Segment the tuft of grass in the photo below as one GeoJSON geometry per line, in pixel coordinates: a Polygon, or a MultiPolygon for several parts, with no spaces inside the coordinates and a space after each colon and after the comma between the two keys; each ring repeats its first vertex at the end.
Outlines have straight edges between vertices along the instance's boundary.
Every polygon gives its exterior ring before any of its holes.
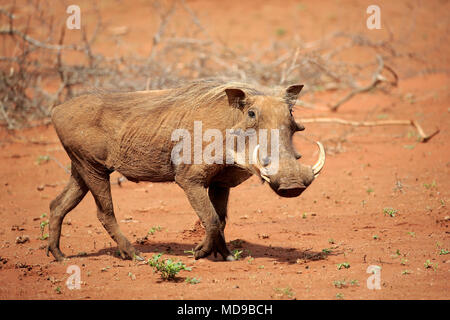
{"type": "Polygon", "coordinates": [[[403,270],[402,273],[402,275],[406,275],[412,273],[408,270],[403,270]]]}
{"type": "Polygon", "coordinates": [[[41,236],[38,238],[41,240],[46,240],[49,236],[49,234],[48,233],[44,233],[45,231],[46,226],[49,224],[48,220],[45,220],[40,223],[41,236]]]}
{"type": "Polygon", "coordinates": [[[424,266],[426,269],[433,268],[434,271],[436,271],[438,266],[438,263],[433,263],[435,264],[431,263],[431,262],[428,258],[424,264],[424,266]]]}
{"type": "Polygon", "coordinates": [[[341,270],[343,268],[347,269],[350,268],[350,264],[346,262],[338,264],[337,265],[338,270],[341,270]]]}
{"type": "Polygon", "coordinates": [[[241,258],[241,257],[243,250],[240,250],[236,249],[232,251],[232,254],[235,260],[240,260],[241,258]]]}
{"type": "Polygon", "coordinates": [[[147,235],[153,235],[155,232],[163,230],[162,229],[162,227],[160,226],[156,226],[152,227],[148,232],[147,235]]]}
{"type": "Polygon", "coordinates": [[[61,288],[62,287],[58,286],[55,288],[55,292],[58,294],[62,294],[61,288]]]}
{"type": "Polygon", "coordinates": [[[44,163],[46,163],[50,160],[50,156],[46,155],[42,155],[38,156],[38,157],[36,161],[36,164],[40,165],[44,163]]]}
{"type": "Polygon", "coordinates": [[[274,288],[275,291],[280,295],[286,296],[293,300],[294,296],[294,293],[290,287],[285,287],[287,288],[274,288]]]}
{"type": "Polygon", "coordinates": [[[449,251],[446,249],[441,249],[439,253],[439,255],[445,255],[450,253],[450,251],[449,251]]]}
{"type": "Polygon", "coordinates": [[[341,293],[337,293],[336,296],[337,299],[344,299],[344,295],[341,293]]]}
{"type": "Polygon", "coordinates": [[[148,265],[154,268],[154,272],[160,272],[162,279],[167,280],[174,280],[177,274],[182,270],[191,271],[191,268],[187,267],[183,262],[179,261],[175,262],[170,259],[163,260],[159,258],[164,254],[160,253],[156,255],[154,255],[147,261],[148,265]]]}
{"type": "Polygon", "coordinates": [[[428,184],[429,183],[424,183],[423,186],[427,189],[434,189],[438,186],[437,185],[435,180],[433,180],[432,183],[428,184]]]}
{"type": "Polygon", "coordinates": [[[415,232],[408,232],[408,233],[411,237],[415,237],[416,236],[415,232]]]}
{"type": "Polygon", "coordinates": [[[398,211],[396,209],[392,208],[391,208],[387,207],[389,208],[384,208],[383,211],[384,215],[389,215],[391,217],[395,217],[395,216],[398,211]]]}
{"type": "Polygon", "coordinates": [[[333,285],[337,288],[346,288],[350,285],[351,286],[359,286],[359,284],[358,280],[355,279],[351,280],[348,283],[344,278],[343,280],[339,280],[333,281],[333,285]]]}
{"type": "Polygon", "coordinates": [[[190,254],[189,257],[194,257],[195,252],[194,249],[190,249],[192,250],[185,250],[184,253],[189,253],[190,254]]]}
{"type": "Polygon", "coordinates": [[[187,277],[185,280],[186,283],[193,284],[197,284],[201,282],[201,279],[198,279],[194,277],[193,278],[187,277]]]}
{"type": "Polygon", "coordinates": [[[287,32],[286,29],[279,27],[281,28],[277,28],[276,31],[276,35],[282,37],[280,36],[284,36],[287,32]]]}
{"type": "Polygon", "coordinates": [[[369,187],[366,191],[369,195],[375,191],[373,189],[369,187]]]}

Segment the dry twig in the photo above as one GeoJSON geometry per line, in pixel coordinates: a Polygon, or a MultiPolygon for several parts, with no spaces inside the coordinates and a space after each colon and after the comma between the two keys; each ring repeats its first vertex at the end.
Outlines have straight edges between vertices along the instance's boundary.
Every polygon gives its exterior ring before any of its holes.
{"type": "Polygon", "coordinates": [[[361,126],[368,127],[378,126],[397,125],[411,125],[415,127],[420,137],[420,142],[426,142],[430,140],[434,136],[439,133],[440,129],[436,129],[433,133],[427,135],[422,128],[418,122],[414,120],[391,120],[369,121],[356,121],[346,120],[338,118],[314,118],[310,119],[301,119],[301,123],[331,123],[335,124],[348,125],[356,127],[363,127],[361,126]]]}

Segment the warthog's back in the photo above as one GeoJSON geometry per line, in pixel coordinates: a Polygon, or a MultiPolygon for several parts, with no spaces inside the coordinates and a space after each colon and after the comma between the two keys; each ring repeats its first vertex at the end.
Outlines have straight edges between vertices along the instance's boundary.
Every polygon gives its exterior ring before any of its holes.
{"type": "Polygon", "coordinates": [[[152,91],[114,94],[92,94],[80,96],[54,108],[52,115],[52,120],[57,133],[69,156],[84,159],[91,163],[101,165],[111,171],[115,170],[119,171],[131,180],[144,180],[161,181],[174,180],[170,162],[170,150],[164,150],[169,148],[171,130],[164,130],[170,117],[169,111],[151,103],[151,99],[165,92],[161,91],[152,91]]]}

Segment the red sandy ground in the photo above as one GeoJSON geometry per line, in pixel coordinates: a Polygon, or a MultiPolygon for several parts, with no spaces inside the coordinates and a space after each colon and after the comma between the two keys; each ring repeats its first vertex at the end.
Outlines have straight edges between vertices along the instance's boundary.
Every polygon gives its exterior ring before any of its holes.
{"type": "MultiPolygon", "coordinates": [[[[420,54],[423,59],[419,67],[406,58],[397,61],[396,69],[400,71],[400,84],[390,94],[372,93],[360,95],[341,107],[337,114],[300,109],[294,115],[299,118],[336,116],[354,120],[387,118],[419,120],[426,132],[439,128],[441,132],[426,143],[417,143],[413,129],[403,126],[348,129],[337,125],[308,124],[304,135],[311,139],[327,141],[328,159],[322,174],[300,198],[282,199],[254,177],[232,191],[226,235],[228,241],[242,239],[241,248],[229,242],[229,248],[243,250],[241,260],[230,263],[212,257],[196,261],[183,251],[192,249],[203,238],[203,230],[195,225],[197,219],[181,189],[173,183],[124,183],[120,188],[116,183],[112,188],[116,214],[123,232],[133,243],[147,233],[151,227],[162,226],[143,244],[136,244],[147,259],[158,252],[166,252],[165,257],[182,261],[193,270],[180,272],[178,282],[163,281],[148,265],[123,260],[115,256],[116,247],[97,219],[94,201],[90,194],[65,218],[60,247],[71,259],[60,264],[45,255],[39,224],[48,218],[50,201],[61,191],[69,176],[53,160],[36,163],[39,156],[50,155],[66,166],[70,163],[51,125],[13,132],[2,129],[0,138],[0,299],[336,299],[338,293],[345,299],[450,299],[450,255],[439,255],[441,249],[450,250],[450,153],[449,142],[450,116],[449,73],[449,5],[448,1],[420,2],[381,2],[383,31],[370,31],[365,28],[366,8],[373,2],[357,1],[298,2],[252,1],[188,1],[213,37],[222,39],[232,46],[247,46],[253,42],[262,43],[275,36],[278,26],[311,41],[337,30],[363,33],[374,39],[384,39],[388,30],[405,40],[405,47],[420,54]],[[81,290],[69,290],[65,284],[68,265],[81,267],[81,290]],[[369,265],[381,266],[381,290],[369,290],[366,285],[369,265]],[[30,242],[15,244],[15,238],[22,235],[29,236],[30,242]],[[384,214],[383,209],[390,207],[398,211],[394,218],[384,214]],[[185,277],[201,279],[199,284],[185,283],[185,277]],[[338,288],[333,282],[346,280],[347,287],[338,288]],[[334,143],[345,131],[347,139],[340,144],[334,143]],[[345,262],[351,267],[338,270],[337,265],[345,262]],[[331,249],[331,255],[320,254],[325,247],[331,249]],[[429,269],[424,266],[427,259],[432,265],[429,269]]],[[[151,35],[157,24],[149,19],[151,5],[127,6],[120,2],[107,1],[100,5],[103,18],[112,26],[128,25],[133,32],[123,38],[128,50],[148,53],[151,35]]],[[[294,143],[303,155],[302,162],[312,163],[317,155],[315,145],[297,136],[294,143]]],[[[107,36],[99,38],[98,51],[109,49],[107,36]]],[[[335,95],[322,94],[322,99],[336,101],[335,95]]]]}

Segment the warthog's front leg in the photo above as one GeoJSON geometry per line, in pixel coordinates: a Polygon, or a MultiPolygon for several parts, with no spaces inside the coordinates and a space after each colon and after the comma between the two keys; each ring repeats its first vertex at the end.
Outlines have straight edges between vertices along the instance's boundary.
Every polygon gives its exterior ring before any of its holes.
{"type": "Polygon", "coordinates": [[[216,254],[220,253],[224,260],[232,261],[234,259],[226,245],[223,231],[225,227],[226,209],[226,205],[228,198],[228,190],[217,189],[214,187],[210,190],[209,195],[206,187],[201,185],[176,181],[184,190],[189,200],[191,205],[196,212],[205,228],[206,232],[205,239],[195,249],[194,258],[198,259],[206,257],[212,253],[216,254]]]}

